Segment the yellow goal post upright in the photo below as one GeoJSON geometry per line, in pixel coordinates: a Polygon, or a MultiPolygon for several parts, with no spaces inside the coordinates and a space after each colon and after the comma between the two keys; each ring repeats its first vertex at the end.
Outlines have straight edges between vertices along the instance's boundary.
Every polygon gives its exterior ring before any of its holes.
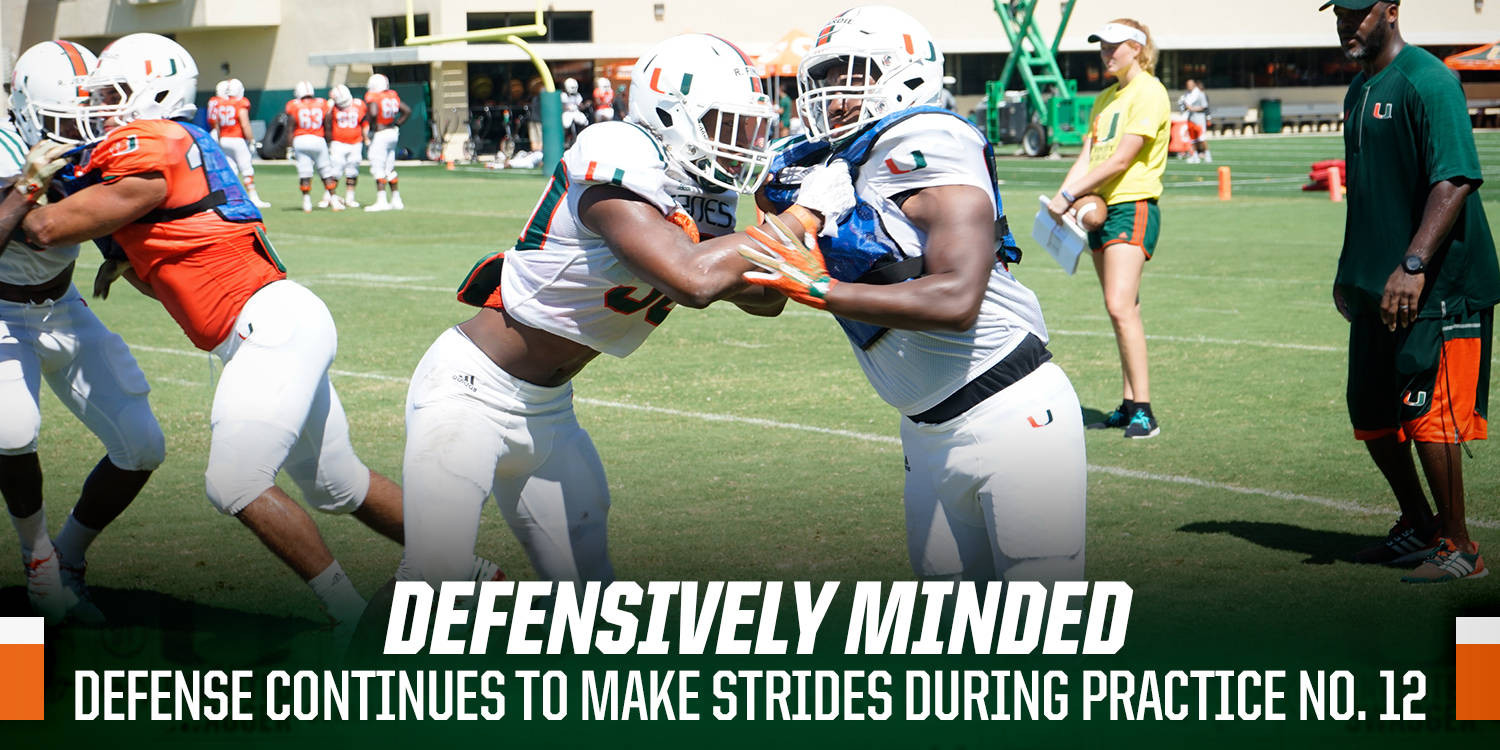
{"type": "Polygon", "coordinates": [[[543,84],[543,91],[539,98],[543,135],[543,175],[550,174],[561,159],[563,148],[563,131],[561,119],[561,100],[549,67],[523,36],[537,37],[546,35],[547,28],[543,21],[543,0],[538,0],[533,24],[472,30],[459,34],[437,35],[417,35],[415,31],[415,17],[414,0],[406,0],[406,34],[404,45],[417,46],[449,43],[500,40],[515,46],[528,56],[538,71],[543,84]]]}

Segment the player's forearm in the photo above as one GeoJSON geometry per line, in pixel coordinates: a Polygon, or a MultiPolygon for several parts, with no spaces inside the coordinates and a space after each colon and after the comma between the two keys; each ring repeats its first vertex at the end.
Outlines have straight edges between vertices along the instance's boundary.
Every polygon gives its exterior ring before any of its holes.
{"type": "Polygon", "coordinates": [[[826,311],[850,319],[896,329],[960,331],[970,330],[976,323],[983,296],[983,287],[977,287],[960,273],[946,273],[928,276],[892,285],[876,285],[853,283],[841,283],[833,285],[825,299],[826,311]]]}
{"type": "Polygon", "coordinates": [[[1473,188],[1472,183],[1446,180],[1434,184],[1431,188],[1423,211],[1421,223],[1408,248],[1407,254],[1419,256],[1426,264],[1432,262],[1460,215],[1465,201],[1473,188]]]}
{"type": "MultiPolygon", "coordinates": [[[[44,247],[76,244],[109,234],[117,227],[105,227],[85,212],[73,210],[71,206],[56,203],[40,207],[27,214],[23,220],[22,227],[32,244],[44,247]]],[[[126,222],[119,222],[120,227],[126,222]]]]}
{"type": "Polygon", "coordinates": [[[19,191],[7,188],[4,192],[4,199],[0,201],[0,254],[4,253],[16,229],[21,225],[22,221],[32,206],[19,191]]]}

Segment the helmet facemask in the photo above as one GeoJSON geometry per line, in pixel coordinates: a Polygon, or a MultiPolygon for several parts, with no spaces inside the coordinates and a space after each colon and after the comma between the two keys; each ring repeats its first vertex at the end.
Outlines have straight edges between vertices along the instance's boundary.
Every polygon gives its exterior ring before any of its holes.
{"type": "Polygon", "coordinates": [[[131,84],[122,77],[101,77],[94,75],[83,81],[83,88],[88,94],[88,100],[77,110],[77,120],[87,139],[91,141],[102,139],[113,128],[123,125],[137,118],[134,110],[131,84]]]}
{"type": "Polygon", "coordinates": [[[771,129],[776,117],[774,110],[767,106],[721,104],[706,111],[696,122],[697,135],[692,142],[669,148],[670,153],[699,180],[742,193],[753,193],[765,178],[772,156],[769,146],[771,129]]]}
{"type": "Polygon", "coordinates": [[[16,91],[12,99],[12,112],[18,129],[29,146],[46,139],[65,144],[77,145],[93,138],[86,138],[86,131],[77,113],[85,100],[81,95],[75,102],[63,104],[31,101],[22,92],[16,91]]]}
{"type": "Polygon", "coordinates": [[[931,94],[923,90],[925,79],[915,65],[903,65],[900,57],[877,54],[870,56],[838,55],[816,55],[804,60],[798,77],[799,93],[798,107],[811,139],[837,142],[856,134],[865,126],[885,116],[911,107],[930,103],[931,94]]]}

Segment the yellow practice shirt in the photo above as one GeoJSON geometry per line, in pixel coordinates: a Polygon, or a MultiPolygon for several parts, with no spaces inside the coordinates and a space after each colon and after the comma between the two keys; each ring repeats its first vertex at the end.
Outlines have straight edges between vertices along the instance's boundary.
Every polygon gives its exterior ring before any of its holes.
{"type": "Polygon", "coordinates": [[[1096,167],[1113,155],[1123,136],[1130,134],[1142,136],[1147,140],[1125,172],[1100,186],[1097,192],[1110,205],[1160,197],[1169,148],[1170,102],[1166,90],[1157,78],[1143,71],[1139,73],[1128,86],[1113,85],[1105,89],[1096,100],[1092,111],[1089,135],[1091,139],[1090,168],[1096,167]]]}

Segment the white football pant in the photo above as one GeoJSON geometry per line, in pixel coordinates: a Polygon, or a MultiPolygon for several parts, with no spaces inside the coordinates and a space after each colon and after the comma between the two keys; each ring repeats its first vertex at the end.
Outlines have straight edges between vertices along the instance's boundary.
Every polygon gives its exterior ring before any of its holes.
{"type": "Polygon", "coordinates": [[[213,351],[225,364],[214,395],[211,417],[211,440],[205,480],[208,497],[220,511],[233,516],[274,485],[277,472],[284,467],[309,505],[324,512],[347,513],[356,510],[367,496],[370,472],[358,459],[350,441],[347,419],[327,374],[337,350],[337,332],[325,304],[312,292],[290,280],[280,280],[262,287],[246,302],[229,337],[213,351]]]}
{"type": "Polygon", "coordinates": [[[373,178],[389,180],[396,177],[395,166],[397,143],[400,131],[394,126],[372,133],[369,148],[368,157],[370,161],[370,173],[373,178]]]}
{"type": "Polygon", "coordinates": [[[164,435],[148,404],[149,385],[122,338],[107,329],[84,302],[76,288],[71,287],[63,297],[51,303],[38,305],[0,301],[0,455],[21,455],[36,452],[41,421],[39,405],[40,382],[43,378],[62,403],[104,444],[111,462],[123,470],[134,471],[154,470],[162,463],[165,453],[164,435]]]}
{"type": "Polygon", "coordinates": [[[253,175],[254,171],[251,152],[248,144],[244,138],[222,137],[219,141],[219,145],[226,155],[230,163],[242,179],[253,175]]]}
{"type": "Polygon", "coordinates": [[[357,178],[361,156],[362,143],[346,143],[338,141],[329,142],[329,149],[333,177],[357,178]]]}
{"type": "Polygon", "coordinates": [[[613,581],[613,570],[607,554],[607,520],[610,502],[603,466],[592,442],[573,414],[571,385],[543,387],[512,377],[496,365],[455,327],[444,332],[429,349],[413,373],[406,406],[406,442],[403,466],[406,554],[400,576],[435,583],[447,580],[470,580],[481,509],[492,489],[503,516],[525,549],[540,580],[613,581]]]}
{"type": "Polygon", "coordinates": [[[309,179],[315,176],[325,180],[334,175],[329,154],[328,143],[322,136],[304,134],[296,136],[293,140],[293,147],[299,179],[309,179]]]}
{"type": "Polygon", "coordinates": [[[1050,362],[956,418],[940,424],[921,424],[901,418],[901,438],[908,467],[904,493],[909,556],[915,574],[923,579],[1060,581],[1084,579],[1086,463],[1081,409],[1076,395],[1063,370],[1050,362]]]}

